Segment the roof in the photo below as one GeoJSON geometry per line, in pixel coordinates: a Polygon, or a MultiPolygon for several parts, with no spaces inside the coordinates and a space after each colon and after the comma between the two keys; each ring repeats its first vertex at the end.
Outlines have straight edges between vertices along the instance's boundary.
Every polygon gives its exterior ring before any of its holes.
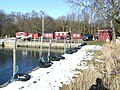
{"type": "Polygon", "coordinates": [[[69,33],[67,32],[54,32],[57,33],[69,33]]]}
{"type": "Polygon", "coordinates": [[[113,31],[109,29],[104,29],[102,30],[97,30],[100,31],[113,31]]]}

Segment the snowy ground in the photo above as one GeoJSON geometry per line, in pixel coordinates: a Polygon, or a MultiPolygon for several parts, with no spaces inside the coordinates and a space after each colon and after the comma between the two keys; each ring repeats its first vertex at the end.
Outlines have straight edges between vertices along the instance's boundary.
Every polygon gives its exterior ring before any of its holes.
{"type": "Polygon", "coordinates": [[[3,88],[0,89],[3,90],[10,90],[8,89],[17,90],[59,90],[59,87],[62,87],[63,84],[66,84],[71,82],[72,81],[72,77],[75,76],[76,73],[81,73],[74,70],[77,69],[85,69],[88,67],[84,64],[86,63],[82,63],[83,60],[91,60],[92,58],[91,54],[92,56],[91,49],[92,51],[97,50],[102,48],[99,46],[91,45],[87,45],[83,47],[79,50],[79,51],[73,54],[64,54],[63,57],[64,55],[66,59],[65,60],[55,61],[54,61],[52,66],[48,68],[40,68],[36,70],[31,72],[30,75],[32,76],[30,80],[25,82],[17,81],[15,81],[11,83],[7,86],[3,88]]]}

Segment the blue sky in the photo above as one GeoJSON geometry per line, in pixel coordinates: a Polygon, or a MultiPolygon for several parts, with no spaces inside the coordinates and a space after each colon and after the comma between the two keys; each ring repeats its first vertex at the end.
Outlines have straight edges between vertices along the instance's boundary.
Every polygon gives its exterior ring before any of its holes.
{"type": "Polygon", "coordinates": [[[33,10],[37,11],[38,12],[43,11],[50,16],[54,18],[58,18],[60,16],[65,15],[69,13],[70,9],[67,3],[66,4],[66,0],[0,0],[0,9],[4,10],[6,13],[10,13],[12,11],[25,13],[30,12],[33,10]]]}

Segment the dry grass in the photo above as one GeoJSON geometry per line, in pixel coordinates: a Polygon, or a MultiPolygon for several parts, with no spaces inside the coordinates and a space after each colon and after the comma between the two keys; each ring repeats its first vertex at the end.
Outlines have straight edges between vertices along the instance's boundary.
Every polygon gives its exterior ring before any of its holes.
{"type": "Polygon", "coordinates": [[[97,64],[95,65],[102,74],[103,76],[104,81],[107,87],[108,87],[112,90],[120,90],[120,44],[110,43],[109,44],[105,44],[103,47],[103,50],[101,51],[101,55],[99,55],[99,59],[102,59],[104,62],[100,64],[101,68],[98,67],[97,64]]]}
{"type": "Polygon", "coordinates": [[[120,44],[111,43],[107,43],[103,45],[103,49],[95,53],[95,57],[96,56],[94,59],[102,60],[104,62],[94,62],[94,65],[97,69],[102,75],[102,79],[103,79],[105,85],[112,90],[120,90],[120,44]]]}
{"type": "Polygon", "coordinates": [[[73,77],[74,79],[75,80],[68,85],[63,85],[63,87],[60,87],[60,90],[89,90],[89,89],[93,83],[94,84],[95,84],[96,78],[101,77],[99,72],[96,72],[96,70],[92,69],[89,68],[89,69],[82,71],[80,71],[82,72],[78,74],[77,77],[73,77]]]}
{"type": "Polygon", "coordinates": [[[90,68],[86,70],[80,70],[80,73],[76,76],[78,77],[74,77],[74,81],[73,81],[68,85],[63,85],[63,87],[60,87],[60,90],[89,90],[89,89],[93,83],[94,84],[95,84],[96,78],[101,78],[103,82],[104,85],[111,90],[120,90],[120,44],[108,43],[103,45],[103,49],[99,51],[95,52],[94,59],[88,62],[88,66],[91,67],[95,66],[94,70],[93,68],[90,68]],[[101,60],[101,62],[96,61],[96,59],[99,60],[101,60]]]}

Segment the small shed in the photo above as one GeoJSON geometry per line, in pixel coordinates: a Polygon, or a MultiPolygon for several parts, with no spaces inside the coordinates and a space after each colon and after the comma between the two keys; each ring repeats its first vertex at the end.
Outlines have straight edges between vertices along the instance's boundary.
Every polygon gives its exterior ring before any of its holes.
{"type": "Polygon", "coordinates": [[[108,42],[112,40],[112,30],[98,30],[98,41],[106,42],[107,41],[108,42]]]}

